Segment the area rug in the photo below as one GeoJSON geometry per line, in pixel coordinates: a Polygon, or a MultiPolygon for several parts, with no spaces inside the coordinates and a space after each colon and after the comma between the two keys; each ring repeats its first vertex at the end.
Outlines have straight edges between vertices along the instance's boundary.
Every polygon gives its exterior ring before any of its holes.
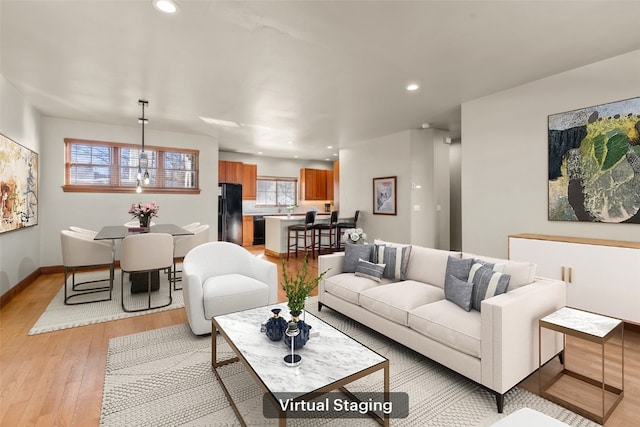
{"type": "MultiPolygon", "coordinates": [[[[186,324],[111,339],[109,344],[100,421],[100,426],[237,426],[239,423],[211,369],[211,337],[195,337],[186,324]]],[[[505,410],[503,414],[496,413],[495,396],[458,374],[420,355],[325,307],[321,313],[316,315],[389,359],[391,364],[391,391],[409,393],[409,417],[402,419],[391,419],[393,426],[488,426],[520,408],[529,407],[573,426],[583,427],[598,425],[574,413],[520,388],[515,388],[505,396],[505,410]]],[[[262,390],[241,363],[234,363],[218,369],[247,424],[253,426],[276,426],[279,420],[266,419],[262,412],[262,390]]],[[[361,426],[378,425],[371,419],[289,419],[288,426],[361,426]]],[[[382,373],[378,372],[346,386],[352,391],[381,391],[382,373]]],[[[221,359],[233,355],[229,347],[218,335],[218,352],[221,359]]]]}
{"type": "MultiPolygon", "coordinates": [[[[115,271],[114,289],[111,300],[79,305],[64,305],[64,287],[61,287],[38,320],[27,335],[33,335],[65,329],[137,316],[184,307],[182,291],[172,291],[172,304],[166,307],[140,312],[128,313],[123,311],[121,303],[120,269],[115,271]]],[[[146,306],[148,297],[146,293],[136,294],[131,294],[129,284],[125,283],[124,292],[125,304],[127,308],[137,308],[146,306]]],[[[152,305],[161,304],[168,300],[168,289],[169,283],[166,274],[160,274],[160,290],[152,292],[152,305]]],[[[88,272],[76,274],[76,282],[106,277],[107,272],[88,272]]],[[[125,274],[125,282],[129,276],[125,274]]],[[[68,277],[69,284],[72,278],[68,277]]]]}

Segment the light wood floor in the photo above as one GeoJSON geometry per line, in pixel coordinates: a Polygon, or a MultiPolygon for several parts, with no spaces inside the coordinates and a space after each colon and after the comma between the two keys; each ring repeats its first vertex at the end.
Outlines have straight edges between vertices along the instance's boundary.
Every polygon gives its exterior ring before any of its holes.
{"type": "MultiPolygon", "coordinates": [[[[105,364],[109,338],[112,338],[187,322],[184,309],[174,310],[32,336],[26,335],[61,286],[62,274],[47,274],[40,277],[0,310],[0,426],[97,426],[99,422],[105,364]]],[[[640,347],[640,333],[625,333],[625,397],[605,426],[640,426],[640,347]]],[[[568,342],[568,352],[592,356],[593,349],[578,343],[568,342]]],[[[534,374],[520,385],[533,392],[537,393],[537,378],[534,374]]],[[[289,271],[295,271],[301,266],[301,257],[286,264],[289,271]]],[[[573,362],[590,368],[591,364],[585,357],[574,358],[573,362]]],[[[310,260],[309,266],[311,275],[317,275],[316,260],[310,260]]],[[[264,247],[251,247],[252,252],[261,253],[264,247]]],[[[280,268],[278,259],[265,257],[277,264],[280,268]]],[[[280,291],[278,300],[285,301],[284,296],[280,291]]]]}

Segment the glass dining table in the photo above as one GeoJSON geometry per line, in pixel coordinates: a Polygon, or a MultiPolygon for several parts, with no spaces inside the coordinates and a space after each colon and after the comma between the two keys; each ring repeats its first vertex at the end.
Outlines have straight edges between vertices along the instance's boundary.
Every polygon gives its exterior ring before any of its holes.
{"type": "MultiPolygon", "coordinates": [[[[96,240],[121,240],[128,236],[143,233],[166,233],[175,236],[193,235],[194,233],[174,224],[157,224],[145,229],[136,227],[132,228],[125,226],[104,226],[93,239],[96,240]]],[[[130,275],[131,285],[131,293],[142,293],[148,291],[148,275],[144,273],[133,273],[130,275]]],[[[154,272],[151,276],[151,290],[156,292],[159,288],[160,280],[160,272],[154,272]]],[[[115,246],[114,244],[113,256],[115,262],[115,246]]]]}

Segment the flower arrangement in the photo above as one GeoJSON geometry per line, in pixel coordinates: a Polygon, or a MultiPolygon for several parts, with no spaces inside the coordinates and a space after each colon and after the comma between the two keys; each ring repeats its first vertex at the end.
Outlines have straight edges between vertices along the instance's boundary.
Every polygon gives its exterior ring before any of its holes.
{"type": "Polygon", "coordinates": [[[357,243],[364,240],[368,236],[364,232],[362,228],[354,228],[352,229],[346,229],[342,237],[342,242],[357,243]]]}
{"type": "Polygon", "coordinates": [[[159,206],[155,201],[148,203],[133,203],[130,208],[128,213],[132,215],[132,218],[138,218],[142,227],[148,227],[149,225],[150,218],[158,216],[159,206]]]}
{"type": "Polygon", "coordinates": [[[294,317],[300,314],[304,308],[306,298],[322,279],[328,270],[321,273],[315,278],[308,277],[307,254],[305,253],[301,269],[294,276],[290,276],[287,272],[284,258],[281,258],[283,281],[282,288],[288,299],[288,306],[291,312],[294,317]]]}

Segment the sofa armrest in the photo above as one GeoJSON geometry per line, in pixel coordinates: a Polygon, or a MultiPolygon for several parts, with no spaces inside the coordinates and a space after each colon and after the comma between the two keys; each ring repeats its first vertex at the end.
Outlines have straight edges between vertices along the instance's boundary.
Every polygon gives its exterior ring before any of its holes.
{"type": "Polygon", "coordinates": [[[318,256],[318,274],[320,274],[325,271],[326,271],[325,275],[318,285],[318,291],[319,295],[325,292],[324,280],[329,277],[337,275],[343,273],[344,263],[344,259],[345,255],[343,251],[330,254],[318,256]]]}
{"type": "MultiPolygon", "coordinates": [[[[506,392],[537,369],[539,361],[538,320],[543,317],[566,305],[566,286],[563,281],[541,278],[537,278],[533,283],[483,301],[481,313],[482,343],[481,355],[482,375],[482,384],[500,393],[506,392]]],[[[557,334],[543,334],[543,363],[562,350],[562,341],[557,334]]]]}

